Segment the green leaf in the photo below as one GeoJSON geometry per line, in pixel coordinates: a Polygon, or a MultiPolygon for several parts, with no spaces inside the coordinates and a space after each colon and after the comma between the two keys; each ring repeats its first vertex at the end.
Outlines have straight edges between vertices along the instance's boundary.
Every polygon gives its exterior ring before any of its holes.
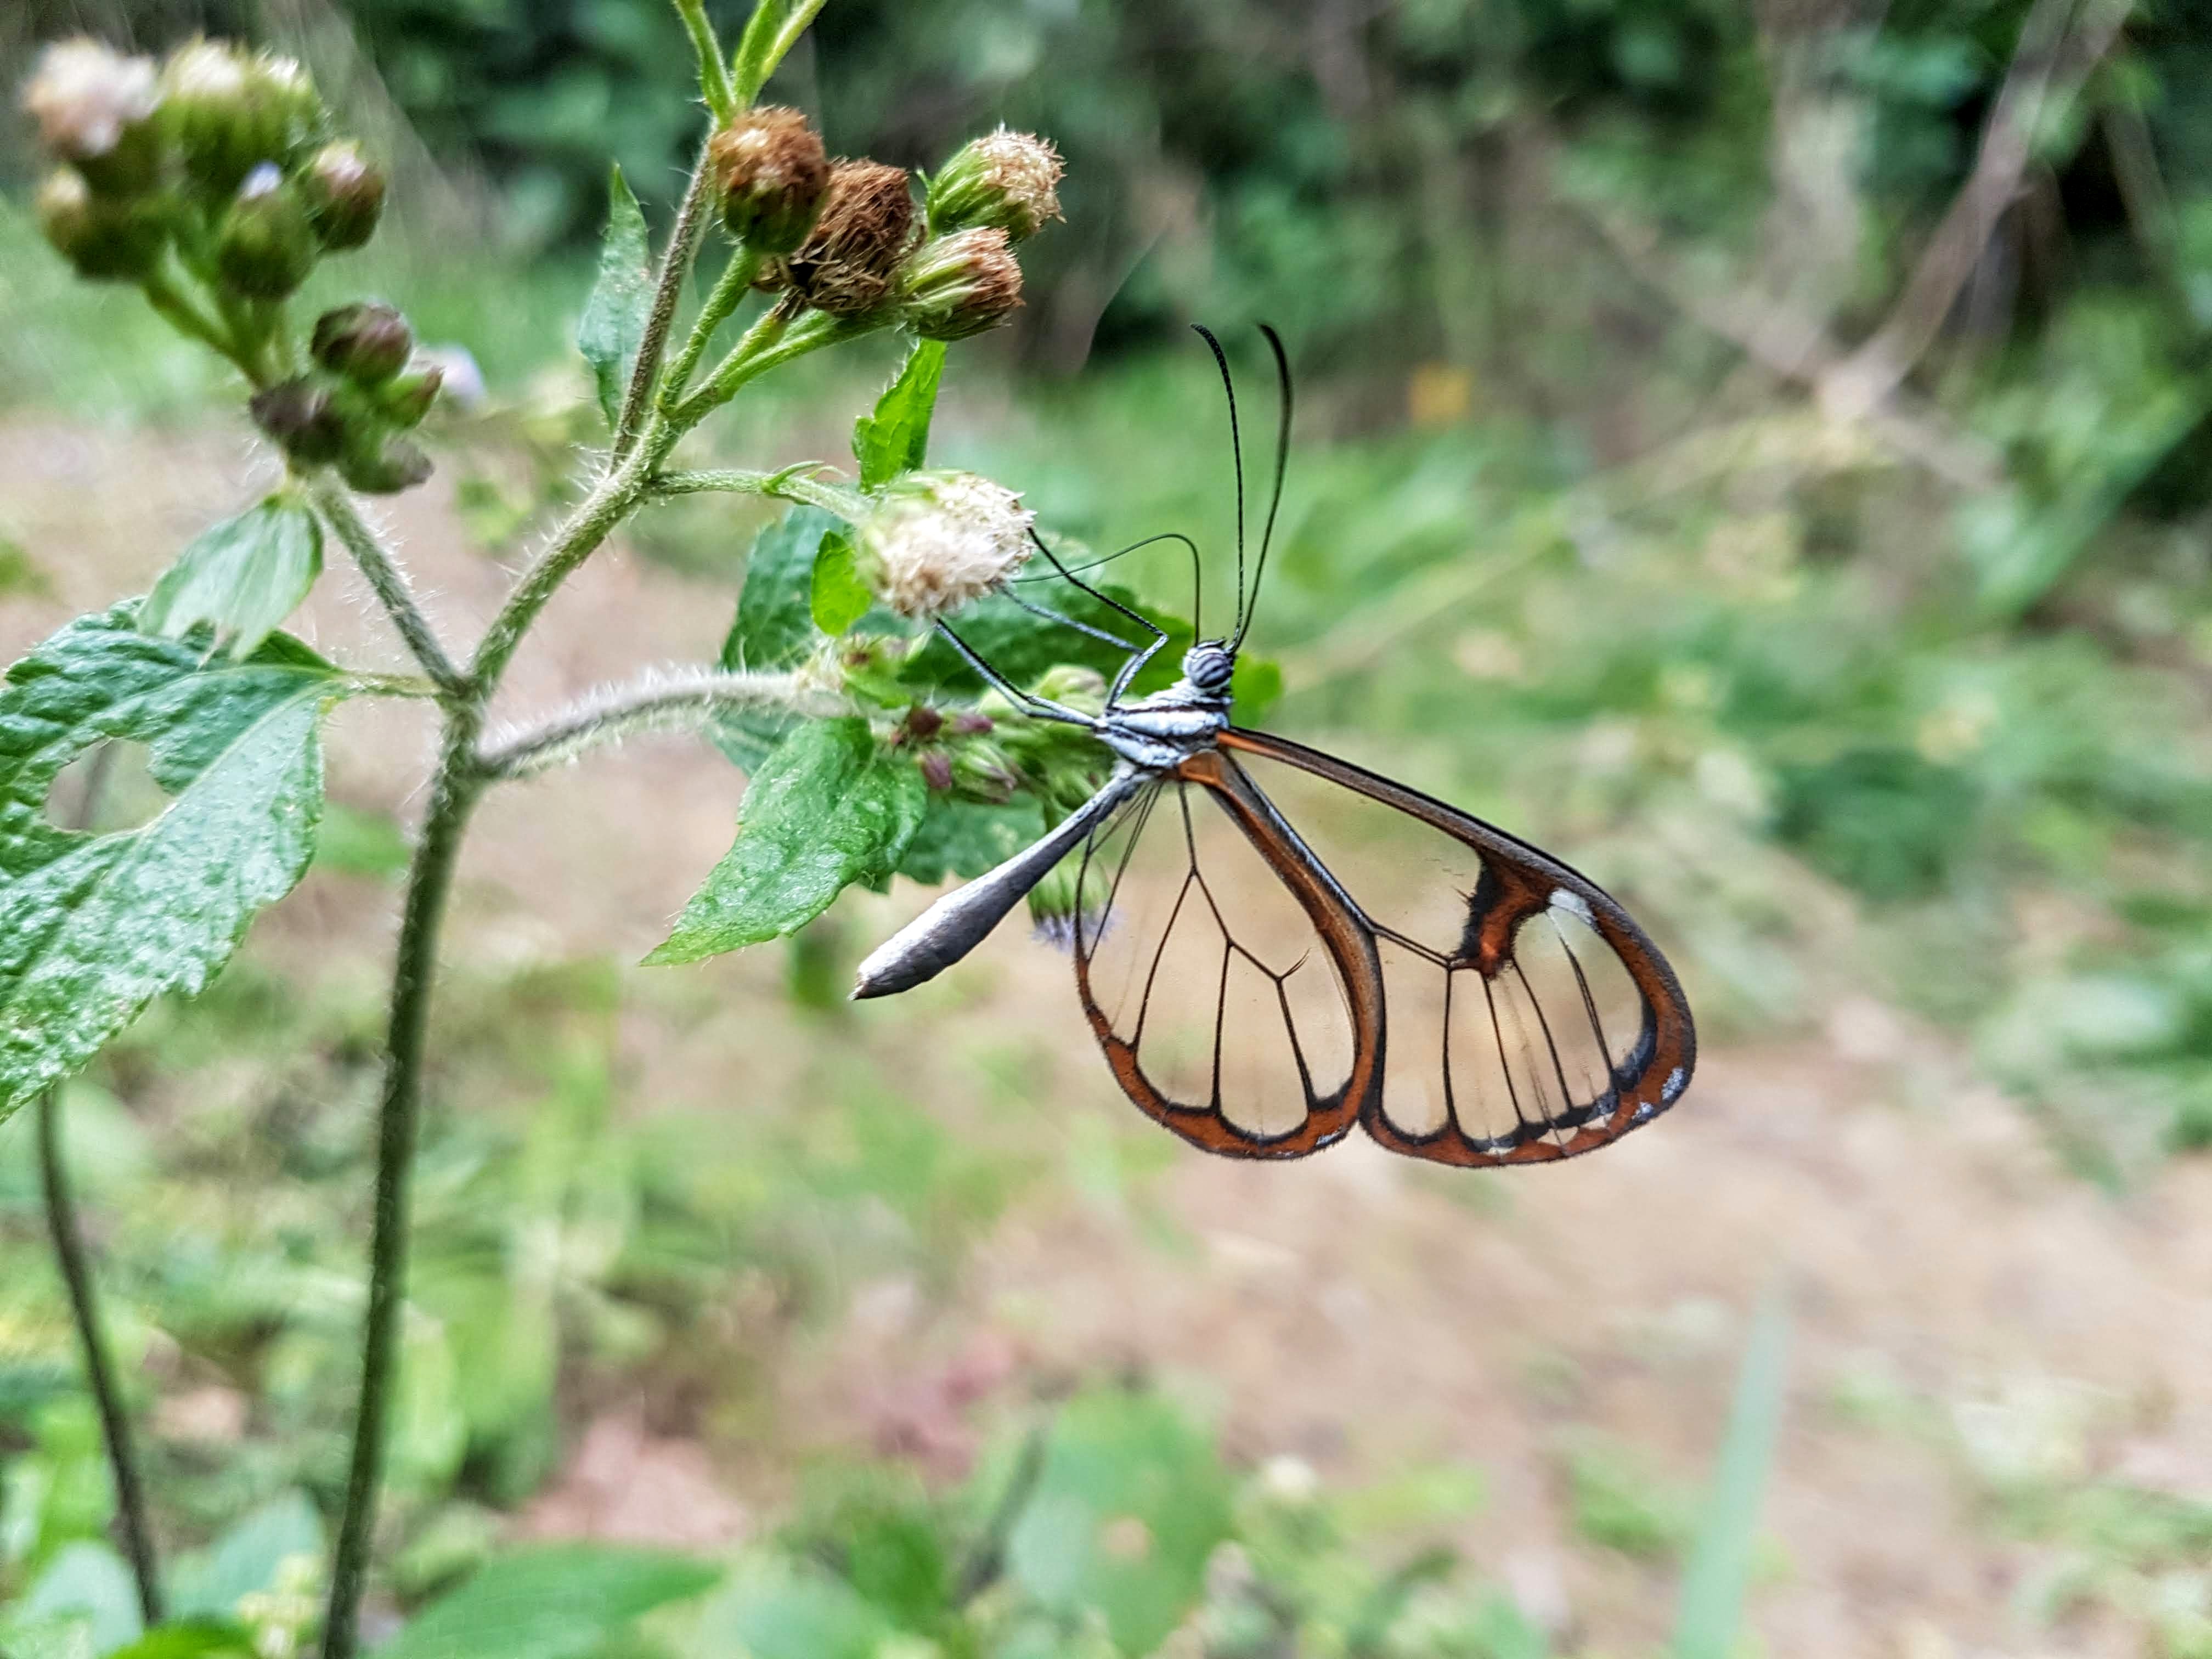
{"type": "MultiPolygon", "coordinates": [[[[1110,679],[1128,654],[1108,642],[1024,611],[1005,594],[993,594],[962,609],[955,621],[959,634],[981,657],[1016,685],[1028,686],[1054,665],[1072,665],[1091,668],[1110,679]]],[[[1150,639],[1144,630],[1110,605],[1064,583],[1036,584],[1024,598],[1135,645],[1150,639]]],[[[983,681],[942,637],[933,637],[902,669],[901,678],[911,685],[970,695],[983,690],[983,681]]],[[[1173,684],[1193,635],[1188,622],[1146,611],[1127,589],[1105,585],[1100,592],[1153,619],[1170,636],[1132,688],[1142,693],[1173,684]]]]}
{"type": "Polygon", "coordinates": [[[353,688],[349,678],[295,641],[276,635],[243,664],[206,665],[196,641],[171,641],[141,634],[130,604],[71,623],[11,668],[0,694],[0,1116],[88,1059],[162,992],[198,993],[229,959],[255,913],[292,890],[312,854],[322,805],[321,716],[353,688]],[[154,781],[174,799],[156,818],[134,830],[99,836],[60,830],[45,817],[46,794],[64,767],[106,738],[144,743],[154,781]]]}
{"type": "Polygon", "coordinates": [[[750,103],[823,4],[825,0],[759,0],[733,52],[731,76],[734,101],[740,107],[750,103]]]}
{"type": "Polygon", "coordinates": [[[1236,718],[1239,725],[1255,725],[1284,694],[1284,679],[1279,664],[1272,659],[1240,653],[1235,664],[1231,687],[1236,718]]]}
{"type": "Polygon", "coordinates": [[[641,210],[617,164],[610,173],[610,216],[596,279],[578,325],[577,345],[594,372],[599,404],[611,428],[616,423],[644,333],[653,292],[647,232],[641,210]]]}
{"type": "Polygon", "coordinates": [[[375,1659],[567,1659],[589,1652],[657,1607],[702,1595],[721,1577],[718,1567],[658,1552],[588,1545],[540,1548],[493,1561],[453,1594],[432,1604],[375,1652],[375,1659]]]}
{"type": "Polygon", "coordinates": [[[985,873],[1042,837],[1048,828],[1038,802],[1022,799],[999,805],[965,801],[947,794],[931,793],[923,821],[906,848],[896,872],[923,884],[936,885],[952,877],[970,880],[985,873]]]}
{"type": "Polygon", "coordinates": [[[143,1629],[137,1589],[130,1569],[114,1549],[105,1544],[81,1540],[60,1549],[10,1613],[26,1624],[75,1614],[89,1620],[93,1651],[103,1655],[137,1639],[143,1629]]]}
{"type": "Polygon", "coordinates": [[[741,1650],[750,1659],[876,1659],[896,1633],[888,1620],[854,1589],[819,1571],[769,1557],[747,1563],[701,1613],[699,1633],[702,1651],[741,1650]]]}
{"type": "Polygon", "coordinates": [[[894,380],[879,398],[872,415],[860,417],[854,425],[854,447],[862,489],[874,489],[902,473],[924,465],[933,412],[941,379],[945,351],[944,342],[918,339],[894,380]]]}
{"type": "Polygon", "coordinates": [[[1735,1650],[1742,1607],[1753,1564],[1759,1514],[1781,1419],[1787,1376],[1789,1312],[1779,1291],[1769,1294],[1756,1319],[1741,1363],[1730,1416],[1705,1510],[1685,1567],[1680,1595],[1674,1652],[1677,1659],[1727,1659],[1735,1650]]]}
{"type": "Polygon", "coordinates": [[[173,1611],[179,1614],[225,1616],[234,1613],[240,1597],[270,1589],[284,1561],[297,1555],[319,1560],[325,1541],[320,1516],[306,1495],[295,1490],[258,1507],[230,1528],[207,1551],[178,1562],[172,1595],[173,1611]]]}
{"type": "Polygon", "coordinates": [[[896,867],[923,817],[928,792],[917,768],[879,748],[865,719],[845,717],[805,723],[790,732],[756,770],[741,805],[734,846],[687,905],[669,938],[645,959],[653,964],[689,962],[788,934],[820,914],[851,882],[885,880],[896,867]]]}
{"type": "Polygon", "coordinates": [[[811,619],[827,636],[842,636],[865,617],[874,604],[874,597],[858,574],[853,542],[848,535],[835,529],[823,536],[812,572],[810,595],[811,619]]]}
{"type": "Polygon", "coordinates": [[[252,1632],[230,1620],[195,1620],[164,1624],[129,1645],[110,1653],[106,1659],[253,1659],[255,1650],[252,1632]]]}
{"type": "Polygon", "coordinates": [[[306,506],[285,492],[277,492],[247,512],[217,524],[195,539],[156,582],[137,611],[138,626],[147,633],[179,638],[204,623],[213,628],[216,650],[235,662],[247,657],[303,602],[323,568],[320,523],[306,506]]]}
{"type": "Polygon", "coordinates": [[[811,653],[821,639],[811,611],[816,564],[825,538],[841,530],[842,521],[817,507],[797,507],[758,532],[749,556],[736,619],[721,652],[721,665],[733,670],[756,672],[781,671],[796,665],[811,653]]]}
{"type": "Polygon", "coordinates": [[[1103,1615],[1117,1647],[1131,1656],[1151,1653],[1187,1614],[1201,1591],[1206,1559],[1230,1529],[1230,1484],[1209,1437],[1157,1397],[1114,1391],[1080,1397],[1064,1408],[1053,1430],[1034,1494],[1009,1538],[1007,1561],[1012,1576],[1042,1607],[1073,1617],[1092,1609],[1103,1615]]]}

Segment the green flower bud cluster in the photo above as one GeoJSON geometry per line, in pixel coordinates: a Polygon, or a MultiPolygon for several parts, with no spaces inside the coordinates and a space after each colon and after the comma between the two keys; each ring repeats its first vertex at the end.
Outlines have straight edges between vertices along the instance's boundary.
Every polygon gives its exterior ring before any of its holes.
{"type": "Polygon", "coordinates": [[[415,357],[413,332],[399,312],[380,302],[359,302],[329,311],[318,319],[312,339],[313,370],[266,388],[251,400],[255,422],[300,465],[335,465],[350,486],[368,493],[396,493],[425,481],[432,468],[427,454],[404,434],[424,420],[443,380],[441,368],[415,357]]]}
{"type": "Polygon", "coordinates": [[[927,187],[927,207],[918,214],[905,170],[865,159],[821,165],[820,140],[794,111],[763,108],[743,112],[714,140],[709,150],[725,223],[751,248],[767,256],[756,286],[787,295],[787,302],[843,318],[895,320],[924,338],[953,341],[969,337],[1004,323],[1021,306],[1023,277],[1013,246],[1060,216],[1055,189],[1064,169],[1056,150],[1040,138],[1001,129],[963,148],[927,187]]]}
{"type": "Polygon", "coordinates": [[[154,281],[173,248],[184,271],[233,302],[272,302],[295,292],[325,254],[361,247],[374,231],[383,207],[386,181],[353,142],[332,137],[329,114],[310,78],[294,60],[200,38],[177,48],[160,64],[82,38],[49,46],[24,89],[23,102],[57,166],[39,190],[38,213],[46,237],[83,276],[95,280],[154,281]]]}

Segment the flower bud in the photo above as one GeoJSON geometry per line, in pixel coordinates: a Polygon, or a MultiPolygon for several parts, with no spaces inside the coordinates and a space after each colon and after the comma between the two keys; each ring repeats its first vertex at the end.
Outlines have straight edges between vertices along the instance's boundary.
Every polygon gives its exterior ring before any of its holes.
{"type": "Polygon", "coordinates": [[[1002,125],[994,133],[965,144],[930,182],[927,204],[927,227],[933,236],[983,227],[1000,229],[1016,242],[1035,235],[1048,222],[1062,217],[1055,188],[1065,170],[1060,156],[1049,143],[1036,136],[1014,132],[1002,125]]]}
{"type": "Polygon", "coordinates": [[[58,158],[73,164],[94,191],[114,198],[145,191],[156,181],[160,159],[159,142],[151,118],[158,101],[155,68],[150,58],[122,56],[99,41],[81,38],[48,46],[22,93],[22,105],[37,125],[43,144],[58,158]]]}
{"type": "Polygon", "coordinates": [[[316,241],[304,206],[273,163],[263,162],[248,174],[221,223],[216,247],[216,268],[223,284],[239,295],[262,300],[282,299],[295,290],[311,272],[317,258],[316,241]]]}
{"type": "Polygon", "coordinates": [[[36,210],[41,230],[50,242],[83,277],[93,280],[137,281],[151,272],[167,242],[169,228],[152,204],[113,202],[95,196],[81,173],[72,167],[61,167],[47,177],[37,196],[36,210]]]}
{"type": "Polygon", "coordinates": [[[956,342],[981,333],[1006,321],[1022,303],[1022,271],[1010,248],[1006,233],[995,228],[962,231],[927,242],[902,270],[899,283],[902,319],[918,336],[931,339],[956,342]]]}
{"type": "Polygon", "coordinates": [[[404,318],[393,307],[380,302],[356,302],[326,312],[316,320],[312,338],[312,352],[316,361],[330,371],[367,386],[388,381],[407,364],[414,349],[414,337],[404,318]]]}
{"type": "Polygon", "coordinates": [[[866,161],[842,161],[833,166],[826,194],[813,231],[787,262],[786,276],[791,290],[809,305],[835,316],[861,316],[879,309],[891,296],[895,276],[912,238],[915,214],[904,169],[866,161]]]}
{"type": "Polygon", "coordinates": [[[417,446],[406,439],[392,438],[372,448],[361,448],[342,459],[340,471],[349,486],[368,494],[396,494],[419,485],[428,478],[434,468],[429,457],[417,446]]]}
{"type": "Polygon", "coordinates": [[[218,198],[230,195],[255,167],[264,163],[287,166],[322,127],[326,115],[311,82],[294,60],[247,52],[228,44],[200,39],[173,52],[161,73],[160,119],[179,150],[187,174],[209,194],[218,198]]]}
{"type": "Polygon", "coordinates": [[[885,488],[860,532],[856,564],[864,580],[893,611],[909,618],[928,620],[992,592],[1026,561],[1032,549],[1028,535],[1034,519],[1015,493],[974,474],[951,471],[917,471],[904,475],[885,488]]]}
{"type": "Polygon", "coordinates": [[[726,228],[754,251],[769,255],[789,254],[805,241],[822,207],[830,180],[830,167],[821,139],[799,111],[772,106],[742,111],[709,142],[709,160],[720,210],[726,228]]]}
{"type": "Polygon", "coordinates": [[[953,768],[951,757],[941,749],[932,749],[917,757],[917,764],[927,786],[933,793],[948,793],[953,786],[953,768]]]}
{"type": "Polygon", "coordinates": [[[310,465],[333,462],[343,453],[349,434],[348,422],[331,392],[302,377],[279,383],[256,394],[248,405],[255,422],[295,461],[310,465]]]}
{"type": "Polygon", "coordinates": [[[434,361],[418,361],[374,390],[374,396],[379,410],[392,425],[409,429],[422,422],[436,398],[446,378],[444,368],[434,361]]]}
{"type": "Polygon", "coordinates": [[[341,252],[359,248],[369,240],[379,223],[386,198],[386,174],[365,158],[359,145],[349,140],[327,144],[314,152],[298,174],[296,184],[319,241],[326,251],[341,252]]]}

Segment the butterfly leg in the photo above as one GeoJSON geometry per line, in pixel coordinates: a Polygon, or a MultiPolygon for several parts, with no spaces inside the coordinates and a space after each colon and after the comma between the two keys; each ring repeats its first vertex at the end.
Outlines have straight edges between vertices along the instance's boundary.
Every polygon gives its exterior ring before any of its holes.
{"type": "Polygon", "coordinates": [[[938,630],[988,684],[1034,717],[1091,727],[1097,724],[1093,717],[1049,699],[1044,698],[1015,686],[963,640],[951,627],[940,619],[935,625],[938,630]]]}

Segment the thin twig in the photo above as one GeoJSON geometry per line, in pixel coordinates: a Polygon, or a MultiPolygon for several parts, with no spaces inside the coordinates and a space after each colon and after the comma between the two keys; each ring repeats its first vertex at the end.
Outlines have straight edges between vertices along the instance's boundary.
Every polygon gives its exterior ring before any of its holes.
{"type": "Polygon", "coordinates": [[[707,210],[710,170],[706,146],[702,145],[665,248],[652,305],[619,415],[611,454],[619,462],[634,450],[653,404],[653,393],[686,281],[708,216],[707,210]]]}
{"type": "MultiPolygon", "coordinates": [[[[130,1419],[109,1352],[98,1304],[97,1286],[78,1219],[62,1144],[62,1094],[58,1085],[46,1089],[37,1102],[38,1144],[45,1209],[52,1241],[68,1295],[89,1389],[94,1400],[116,1492],[118,1518],[133,1572],[143,1619],[149,1627],[161,1623],[164,1613],[158,1558],[152,1535],[149,1510],[137,1463],[130,1419]]],[[[88,830],[95,815],[115,750],[104,744],[94,755],[72,819],[72,828],[88,830]]]]}
{"type": "Polygon", "coordinates": [[[1038,1424],[1025,1438],[1006,1487],[955,1580],[954,1605],[963,1608],[988,1589],[1002,1576],[1012,1534],[1034,1495],[1045,1467],[1048,1442],[1048,1424],[1038,1424]]]}
{"type": "Polygon", "coordinates": [[[852,523],[866,512],[866,499],[849,486],[830,483],[809,476],[818,462],[773,472],[738,470],[699,470],[659,474],[652,480],[651,489],[654,498],[673,498],[700,493],[755,494],[817,507],[852,523]]]}
{"type": "Polygon", "coordinates": [[[811,687],[793,674],[744,672],[682,667],[653,671],[629,684],[595,691],[540,721],[495,732],[477,751],[478,775],[489,781],[527,778],[576,757],[592,748],[650,731],[697,729],[720,712],[738,708],[774,708],[804,715],[826,716],[845,712],[848,705],[833,694],[811,687]]]}
{"type": "Polygon", "coordinates": [[[2081,0],[2081,13],[2069,38],[2066,25],[2077,0],[2038,0],[2022,28],[2012,64],[1987,117],[1973,168],[1952,202],[1886,321],[1828,375],[1823,402],[1842,410],[1872,410],[1899,386],[1933,343],[2004,212],[2016,198],[2045,112],[2074,98],[2117,40],[2135,0],[2081,0]]]}
{"type": "Polygon", "coordinates": [[[467,681],[451,659],[419,604],[409,580],[374,530],[362,515],[349,493],[335,481],[321,478],[313,487],[314,504],[350,554],[410,652],[434,684],[444,694],[458,695],[465,691],[467,681]]]}

